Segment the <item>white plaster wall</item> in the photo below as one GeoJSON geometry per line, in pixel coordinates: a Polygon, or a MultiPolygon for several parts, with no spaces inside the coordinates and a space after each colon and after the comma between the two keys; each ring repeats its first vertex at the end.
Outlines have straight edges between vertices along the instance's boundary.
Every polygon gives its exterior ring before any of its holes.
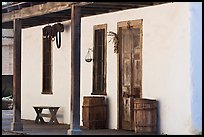
{"type": "Polygon", "coordinates": [[[65,26],[65,31],[62,35],[62,45],[59,50],[55,45],[55,40],[52,47],[53,51],[53,95],[41,94],[42,90],[42,29],[44,26],[33,27],[22,31],[22,36],[24,40],[22,42],[22,119],[30,119],[34,120],[36,116],[35,112],[32,106],[35,105],[44,105],[59,106],[61,107],[58,112],[58,119],[60,123],[69,123],[70,91],[70,77],[71,73],[70,69],[70,60],[71,56],[70,47],[70,21],[63,23],[65,26]]]}
{"type": "MultiPolygon", "coordinates": [[[[91,95],[92,89],[92,72],[93,62],[89,63],[84,61],[88,48],[93,48],[93,25],[107,24],[107,31],[117,32],[117,22],[130,20],[143,19],[143,45],[142,54],[143,62],[142,79],[143,97],[148,98],[153,98],[159,100],[159,124],[161,133],[170,134],[190,134],[191,116],[191,103],[190,90],[191,86],[190,75],[190,45],[189,34],[190,30],[189,15],[189,3],[185,3],[171,3],[155,6],[128,10],[112,13],[82,18],[81,51],[81,82],[80,87],[81,91],[80,102],[81,109],[83,104],[83,96],[91,95]]],[[[62,35],[62,48],[58,49],[54,45],[53,47],[54,61],[53,59],[54,70],[53,84],[54,88],[53,95],[41,95],[42,83],[42,49],[41,30],[43,26],[27,29],[23,31],[22,66],[22,118],[31,119],[35,119],[35,113],[31,105],[59,105],[63,107],[64,112],[62,121],[65,123],[69,123],[70,90],[70,57],[70,26],[62,35]]],[[[112,129],[117,129],[117,108],[117,54],[114,53],[112,43],[107,43],[107,94],[109,117],[108,127],[112,129]]],[[[82,114],[81,116],[80,123],[82,126],[82,114]]],[[[82,113],[82,109],[79,111],[82,113]]]]}
{"type": "MultiPolygon", "coordinates": [[[[81,107],[83,104],[83,96],[91,95],[92,89],[92,77],[93,71],[92,73],[93,66],[93,62],[89,63],[85,62],[85,60],[84,60],[88,50],[88,48],[92,48],[93,50],[93,26],[96,25],[103,24],[107,24],[107,31],[111,30],[115,32],[117,31],[117,23],[115,22],[115,18],[117,21],[117,17],[115,17],[112,21],[111,23],[110,19],[114,17],[113,16],[107,15],[106,16],[102,15],[97,15],[99,16],[83,18],[82,21],[82,48],[81,53],[82,51],[81,58],[81,76],[82,74],[81,81],[81,107]]],[[[108,107],[107,107],[109,112],[108,117],[109,115],[109,120],[108,127],[114,129],[118,128],[117,127],[117,102],[116,104],[117,98],[117,56],[114,52],[113,50],[113,46],[109,43],[107,43],[107,73],[106,90],[107,94],[106,98],[108,103],[108,107]]],[[[82,110],[79,111],[82,113],[82,110]]],[[[81,114],[81,119],[82,119],[82,115],[81,114]]],[[[82,123],[82,121],[81,120],[81,125],[82,123]]],[[[106,40],[109,41],[109,39],[106,40]]]]}
{"type": "MultiPolygon", "coordinates": [[[[159,124],[161,128],[161,132],[167,134],[189,134],[190,120],[190,84],[189,59],[190,55],[189,46],[189,18],[188,3],[170,3],[168,4],[140,9],[135,9],[113,13],[106,15],[98,15],[94,17],[88,17],[83,19],[83,25],[88,29],[93,29],[87,27],[94,25],[107,23],[107,30],[117,32],[117,22],[128,20],[143,19],[143,66],[143,78],[142,76],[143,97],[148,98],[153,98],[158,100],[160,105],[159,115],[160,115],[159,124]],[[87,24],[85,24],[85,20],[87,20],[87,24]],[[176,125],[174,121],[178,121],[176,125]]],[[[107,69],[108,70],[107,77],[107,92],[110,106],[109,111],[112,111],[109,114],[110,118],[109,125],[110,128],[117,128],[117,104],[113,102],[117,101],[117,58],[113,51],[113,45],[109,43],[107,45],[108,49],[107,54],[108,52],[107,69]]],[[[87,41],[86,43],[81,46],[88,45],[93,38],[86,34],[86,35],[82,33],[82,41],[87,41]],[[91,40],[88,42],[88,38],[91,40]]],[[[82,83],[83,90],[90,90],[86,83],[82,83]]],[[[91,82],[92,78],[90,77],[90,84],[92,87],[91,82]]],[[[85,52],[83,56],[85,56],[86,50],[81,50],[85,52]]],[[[87,80],[87,77],[81,77],[87,80]]],[[[91,65],[88,67],[92,67],[92,63],[91,65]]],[[[85,68],[82,63],[83,68],[85,68]]],[[[87,73],[82,73],[87,75],[87,73]]]]}
{"type": "Polygon", "coordinates": [[[143,86],[143,97],[148,98],[156,98],[159,102],[159,122],[160,132],[166,134],[190,134],[189,130],[191,122],[190,119],[190,74],[189,70],[190,66],[190,61],[189,28],[189,12],[188,3],[177,3],[168,5],[167,7],[164,6],[160,8],[155,8],[155,11],[159,11],[159,14],[155,12],[151,12],[151,16],[154,18],[144,18],[144,34],[143,41],[144,39],[143,56],[143,78],[142,82],[143,86]]]}
{"type": "Polygon", "coordinates": [[[192,132],[195,134],[202,134],[202,3],[200,2],[192,2],[190,5],[190,18],[191,22],[190,27],[191,28],[190,31],[191,36],[190,40],[191,56],[191,87],[192,85],[191,95],[192,99],[191,100],[191,110],[192,116],[191,114],[192,120],[192,132]]]}

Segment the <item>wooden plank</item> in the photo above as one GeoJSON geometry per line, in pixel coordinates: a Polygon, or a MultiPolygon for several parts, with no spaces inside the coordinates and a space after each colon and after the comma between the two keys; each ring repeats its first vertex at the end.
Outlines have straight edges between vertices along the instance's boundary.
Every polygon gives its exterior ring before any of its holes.
{"type": "Polygon", "coordinates": [[[81,13],[82,11],[82,15],[83,17],[86,16],[95,15],[105,13],[107,13],[111,10],[108,8],[99,7],[95,8],[89,7],[85,6],[87,7],[83,7],[81,13]]]}
{"type": "Polygon", "coordinates": [[[2,6],[2,9],[5,9],[10,7],[22,5],[27,3],[29,2],[19,2],[9,5],[2,6]]]}
{"type": "Polygon", "coordinates": [[[101,7],[114,9],[115,7],[115,9],[120,8],[122,9],[135,8],[148,6],[152,6],[154,4],[151,2],[95,2],[93,6],[95,7],[99,6],[101,7]]]}
{"type": "Polygon", "coordinates": [[[118,50],[119,54],[117,54],[117,60],[118,64],[117,62],[118,70],[117,76],[118,80],[117,82],[118,86],[117,93],[118,93],[117,100],[117,105],[118,103],[117,108],[118,117],[117,121],[118,119],[117,129],[121,129],[122,127],[122,102],[121,104],[122,96],[122,83],[121,85],[122,81],[122,75],[121,77],[122,66],[122,43],[121,45],[122,41],[122,27],[118,27],[118,23],[117,25],[117,32],[119,41],[118,46],[118,50]]]}
{"type": "Polygon", "coordinates": [[[57,107],[55,106],[56,107],[50,106],[33,106],[33,108],[37,108],[48,109],[59,109],[61,107],[57,107]]]}
{"type": "MultiPolygon", "coordinates": [[[[2,16],[2,23],[11,21],[17,18],[22,19],[38,16],[55,12],[58,12],[64,10],[70,9],[72,4],[77,4],[77,2],[46,2],[48,3],[37,5],[35,5],[31,7],[27,7],[20,10],[16,10],[8,13],[3,13],[2,16]]],[[[89,2],[82,2],[77,5],[82,5],[89,4],[89,2]]]]}
{"type": "Polygon", "coordinates": [[[45,114],[43,113],[38,115],[41,117],[52,117],[52,115],[50,114],[45,114]]]}
{"type": "Polygon", "coordinates": [[[13,98],[14,96],[13,108],[14,112],[13,117],[12,130],[23,130],[23,127],[21,121],[21,20],[17,19],[18,20],[14,20],[14,39],[13,56],[13,98]]]}

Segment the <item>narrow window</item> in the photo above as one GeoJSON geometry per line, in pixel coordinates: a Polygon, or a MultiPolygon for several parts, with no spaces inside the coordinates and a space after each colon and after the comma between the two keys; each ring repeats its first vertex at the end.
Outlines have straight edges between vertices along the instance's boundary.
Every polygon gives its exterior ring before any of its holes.
{"type": "Polygon", "coordinates": [[[92,95],[106,95],[106,41],[107,25],[105,24],[101,25],[98,25],[94,26],[94,40],[93,57],[93,88],[92,95]]]}
{"type": "Polygon", "coordinates": [[[44,35],[46,35],[44,30],[43,32],[43,85],[42,94],[52,94],[52,81],[51,83],[52,77],[51,73],[52,71],[52,60],[51,55],[52,57],[51,52],[52,54],[51,42],[51,38],[47,36],[44,35]]]}

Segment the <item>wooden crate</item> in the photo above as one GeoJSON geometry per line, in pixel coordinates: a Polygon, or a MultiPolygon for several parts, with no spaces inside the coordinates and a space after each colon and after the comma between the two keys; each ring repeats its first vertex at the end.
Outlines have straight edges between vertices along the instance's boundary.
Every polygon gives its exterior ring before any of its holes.
{"type": "Polygon", "coordinates": [[[135,132],[138,133],[145,133],[156,134],[157,132],[157,104],[158,104],[156,100],[146,99],[139,98],[134,100],[134,114],[135,132]]]}
{"type": "Polygon", "coordinates": [[[82,117],[83,127],[86,129],[102,129],[106,128],[106,109],[105,98],[103,97],[89,96],[85,96],[83,99],[82,113],[82,117]]]}

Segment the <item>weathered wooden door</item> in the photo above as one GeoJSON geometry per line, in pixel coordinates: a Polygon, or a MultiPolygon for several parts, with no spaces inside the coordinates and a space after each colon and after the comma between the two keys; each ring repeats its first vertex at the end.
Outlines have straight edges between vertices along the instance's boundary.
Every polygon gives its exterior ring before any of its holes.
{"type": "Polygon", "coordinates": [[[119,97],[120,95],[119,100],[120,122],[120,128],[128,130],[134,130],[134,110],[133,106],[135,97],[136,98],[140,98],[141,96],[141,54],[142,32],[142,20],[137,20],[133,21],[128,21],[120,22],[118,23],[119,45],[119,97]]]}

